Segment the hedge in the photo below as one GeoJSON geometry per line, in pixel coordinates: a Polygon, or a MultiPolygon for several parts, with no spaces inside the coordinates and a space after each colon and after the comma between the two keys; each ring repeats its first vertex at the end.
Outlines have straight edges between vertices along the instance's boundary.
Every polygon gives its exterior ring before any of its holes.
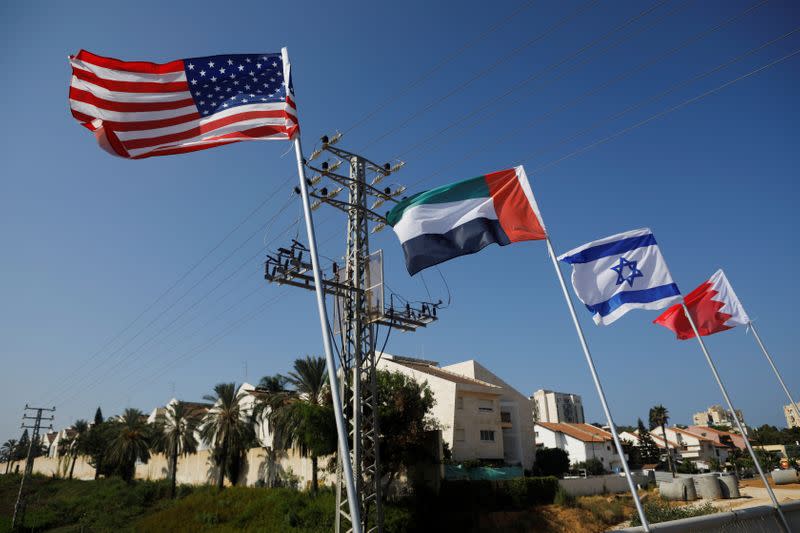
{"type": "Polygon", "coordinates": [[[522,510],[534,505],[552,504],[559,486],[557,477],[547,477],[526,477],[509,480],[494,481],[482,480],[449,480],[442,483],[439,502],[443,510],[456,511],[472,510],[491,511],[499,511],[522,510]]]}

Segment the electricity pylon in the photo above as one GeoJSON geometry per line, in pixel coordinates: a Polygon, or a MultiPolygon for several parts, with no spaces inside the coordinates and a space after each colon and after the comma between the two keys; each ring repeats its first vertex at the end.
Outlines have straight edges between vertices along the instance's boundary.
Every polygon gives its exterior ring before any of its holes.
{"type": "MultiPolygon", "coordinates": [[[[347,235],[343,267],[334,262],[324,273],[324,291],[334,298],[334,325],[332,333],[340,335],[340,382],[342,409],[348,421],[352,455],[348,458],[339,457],[337,472],[337,500],[336,533],[352,530],[341,460],[351,460],[361,512],[362,531],[383,532],[383,525],[378,408],[376,343],[380,326],[411,332],[436,320],[436,312],[440,303],[423,302],[416,307],[408,303],[396,309],[392,297],[388,306],[384,303],[382,251],[370,252],[369,235],[385,228],[386,218],[374,211],[386,202],[394,203],[405,190],[403,186],[379,188],[378,184],[402,167],[402,163],[378,165],[362,156],[334,146],[342,135],[338,134],[330,138],[322,136],[322,145],[309,156],[305,166],[315,173],[306,183],[312,188],[313,211],[326,204],[347,213],[347,235]],[[334,155],[334,162],[325,161],[318,168],[311,163],[325,152],[334,155]],[[345,176],[335,171],[346,162],[349,167],[349,175],[345,176]],[[339,200],[336,196],[347,190],[348,200],[339,200]],[[330,180],[335,188],[330,190],[320,182],[330,180]]],[[[290,248],[279,248],[276,253],[266,256],[265,277],[268,281],[315,290],[307,247],[293,240],[290,248]]]]}
{"type": "MultiPolygon", "coordinates": [[[[12,518],[12,529],[22,524],[25,508],[24,484],[28,476],[32,475],[33,470],[34,454],[34,446],[42,446],[39,437],[42,420],[51,421],[55,420],[53,415],[43,418],[43,412],[54,412],[56,408],[38,408],[30,407],[26,404],[23,415],[22,429],[33,429],[32,433],[30,437],[29,446],[26,458],[25,468],[20,482],[20,486],[12,518]],[[27,415],[29,411],[36,411],[36,416],[31,416],[27,415]],[[34,420],[33,425],[26,423],[26,420],[34,420]]],[[[49,429],[53,428],[51,422],[49,429]]]]}

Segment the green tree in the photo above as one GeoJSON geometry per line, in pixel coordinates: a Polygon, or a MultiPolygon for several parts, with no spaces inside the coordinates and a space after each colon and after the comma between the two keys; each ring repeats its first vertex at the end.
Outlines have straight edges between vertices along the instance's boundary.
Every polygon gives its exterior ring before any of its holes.
{"type": "Polygon", "coordinates": [[[606,471],[605,467],[599,459],[595,458],[590,458],[590,459],[575,464],[573,468],[574,470],[578,470],[585,469],[588,475],[603,475],[606,471]]]}
{"type": "Polygon", "coordinates": [[[146,463],[150,457],[150,448],[152,440],[152,428],[147,424],[145,415],[139,409],[129,408],[117,419],[112,422],[112,435],[108,449],[108,457],[118,474],[127,482],[131,482],[134,478],[136,461],[146,463]]]}
{"type": "Polygon", "coordinates": [[[429,415],[435,404],[434,395],[425,381],[421,383],[399,372],[378,371],[377,376],[377,396],[379,427],[381,436],[379,452],[382,464],[382,472],[386,480],[382,491],[387,494],[391,486],[404,467],[407,472],[410,466],[436,461],[436,457],[427,437],[430,431],[439,429],[436,423],[429,415]]]}
{"type": "Polygon", "coordinates": [[[197,452],[197,441],[195,434],[199,421],[198,417],[189,410],[184,402],[177,402],[167,406],[164,413],[157,416],[154,434],[154,449],[165,454],[170,460],[170,497],[174,499],[176,494],[177,474],[177,463],[179,455],[186,455],[197,452]]]}
{"type": "Polygon", "coordinates": [[[94,478],[98,479],[101,474],[111,474],[111,469],[105,466],[104,462],[112,435],[111,424],[104,422],[102,412],[99,406],[95,413],[94,420],[86,437],[85,444],[85,452],[89,459],[89,464],[95,468],[95,474],[94,478]]]}
{"type": "MultiPolygon", "coordinates": [[[[288,378],[280,374],[275,374],[262,377],[256,389],[260,400],[257,405],[255,414],[256,420],[268,423],[267,419],[267,415],[270,403],[273,399],[287,392],[287,388],[288,378]]],[[[264,481],[266,486],[271,488],[278,486],[277,463],[277,451],[273,443],[265,444],[265,449],[267,457],[264,481]]]]}
{"type": "Polygon", "coordinates": [[[668,465],[674,478],[677,472],[676,471],[672,456],[672,452],[669,445],[665,428],[669,420],[669,413],[666,407],[662,405],[658,405],[651,408],[649,412],[649,424],[650,430],[660,427],[661,429],[666,448],[668,465]]]}
{"type": "Polygon", "coordinates": [[[292,389],[283,393],[272,395],[269,405],[268,419],[273,435],[273,443],[276,448],[285,450],[296,448],[303,457],[310,457],[312,465],[312,492],[316,493],[318,486],[318,457],[336,452],[337,445],[335,421],[331,399],[327,384],[326,364],[324,358],[307,356],[294,362],[294,370],[286,376],[286,383],[292,389]]]}
{"type": "Polygon", "coordinates": [[[79,455],[85,455],[87,451],[87,446],[88,436],[90,429],[88,424],[84,419],[80,419],[75,422],[72,429],[76,432],[70,440],[69,446],[67,451],[68,455],[71,459],[71,463],[69,473],[69,479],[73,479],[74,470],[77,459],[79,455]]]}
{"type": "Polygon", "coordinates": [[[247,394],[243,391],[237,392],[236,383],[220,383],[215,386],[213,395],[205,395],[204,399],[214,404],[205,415],[200,427],[200,433],[202,438],[212,446],[212,458],[218,469],[217,480],[217,488],[222,489],[224,485],[224,479],[226,475],[232,484],[236,484],[248,449],[255,443],[255,435],[253,413],[243,404],[247,394]]]}
{"type": "Polygon", "coordinates": [[[18,442],[16,439],[8,439],[0,448],[0,454],[2,454],[2,461],[6,462],[5,474],[9,473],[11,467],[15,461],[17,452],[18,442]]]}
{"type": "Polygon", "coordinates": [[[693,462],[688,459],[683,459],[679,465],[678,464],[677,470],[679,473],[690,474],[697,474],[699,471],[697,467],[693,462]]]}
{"type": "Polygon", "coordinates": [[[569,453],[558,448],[541,448],[536,451],[535,462],[535,469],[538,474],[544,476],[554,476],[559,478],[563,477],[565,473],[569,471],[570,466],[569,453]]]}
{"type": "Polygon", "coordinates": [[[656,444],[652,437],[646,428],[640,417],[637,421],[637,432],[639,439],[639,443],[638,445],[640,458],[643,464],[657,464],[660,460],[660,453],[656,444]]]}

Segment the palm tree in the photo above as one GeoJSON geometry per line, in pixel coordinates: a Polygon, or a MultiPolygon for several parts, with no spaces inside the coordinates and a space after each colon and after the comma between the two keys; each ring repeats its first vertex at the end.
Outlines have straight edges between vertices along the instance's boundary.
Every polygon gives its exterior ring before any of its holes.
{"type": "MultiPolygon", "coordinates": [[[[260,396],[260,400],[256,405],[254,416],[256,420],[268,423],[269,406],[273,399],[286,393],[286,387],[288,382],[288,378],[280,374],[262,377],[256,389],[260,396]]],[[[269,445],[265,445],[267,457],[267,470],[264,477],[266,486],[270,488],[276,486],[276,477],[277,451],[273,442],[269,442],[269,445]]]]}
{"type": "Polygon", "coordinates": [[[5,474],[8,474],[11,466],[14,461],[16,452],[17,451],[18,441],[15,439],[8,439],[0,448],[0,454],[2,454],[3,459],[6,463],[5,474]]]}
{"type": "Polygon", "coordinates": [[[667,457],[668,465],[673,476],[676,477],[675,465],[672,459],[672,452],[671,452],[665,428],[669,420],[669,414],[667,408],[659,404],[659,405],[652,407],[649,412],[649,426],[651,431],[657,427],[661,428],[664,441],[667,452],[667,457]]]}
{"type": "Polygon", "coordinates": [[[200,431],[201,437],[212,446],[214,463],[218,467],[217,486],[221,490],[224,485],[225,474],[234,485],[238,479],[242,463],[249,447],[255,442],[255,434],[252,410],[247,409],[243,402],[247,395],[244,391],[237,392],[236,383],[220,383],[215,386],[213,395],[205,395],[204,399],[214,403],[204,417],[200,431]]]}
{"type": "Polygon", "coordinates": [[[191,412],[183,402],[177,402],[167,407],[164,414],[158,416],[156,422],[155,449],[168,455],[170,460],[170,470],[171,484],[170,495],[174,500],[176,492],[177,472],[177,461],[179,455],[186,455],[197,452],[197,443],[195,432],[199,421],[196,415],[191,412]]]}
{"type": "Polygon", "coordinates": [[[294,363],[294,371],[289,373],[286,380],[293,390],[272,396],[268,418],[273,432],[273,443],[276,448],[284,449],[297,448],[302,456],[311,458],[312,466],[312,492],[316,493],[318,486],[318,456],[336,452],[335,422],[327,382],[326,364],[324,358],[307,356],[303,359],[297,359],[294,363]]]}
{"type": "Polygon", "coordinates": [[[75,433],[70,444],[68,452],[72,459],[69,474],[69,479],[73,479],[74,469],[78,455],[83,455],[86,451],[86,444],[89,428],[87,421],[80,419],[75,422],[73,426],[75,433]]]}
{"type": "Polygon", "coordinates": [[[131,482],[135,473],[135,465],[137,461],[146,462],[150,459],[151,428],[146,422],[145,416],[139,409],[127,408],[119,418],[113,422],[113,433],[108,450],[108,457],[115,465],[122,478],[127,482],[131,482]]]}

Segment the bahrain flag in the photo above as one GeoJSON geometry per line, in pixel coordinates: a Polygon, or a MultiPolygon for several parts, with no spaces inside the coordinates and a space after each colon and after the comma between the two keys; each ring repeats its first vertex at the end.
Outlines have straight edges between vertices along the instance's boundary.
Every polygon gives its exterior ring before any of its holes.
{"type": "MultiPolygon", "coordinates": [[[[721,268],[708,280],[685,296],[685,304],[690,311],[701,336],[706,336],[730,329],[736,326],[746,325],[751,321],[721,268]]],[[[696,337],[680,303],[672,306],[657,318],[654,322],[674,331],[679,339],[683,340],[696,337]]]]}

